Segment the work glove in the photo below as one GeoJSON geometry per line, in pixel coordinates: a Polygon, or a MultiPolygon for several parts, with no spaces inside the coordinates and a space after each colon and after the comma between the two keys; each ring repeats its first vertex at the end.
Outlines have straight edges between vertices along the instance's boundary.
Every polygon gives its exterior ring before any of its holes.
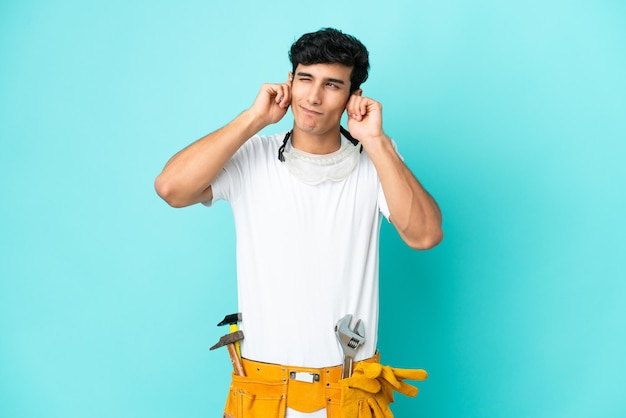
{"type": "Polygon", "coordinates": [[[341,397],[341,418],[393,418],[393,414],[388,405],[394,401],[393,390],[411,397],[417,396],[418,390],[415,386],[405,383],[403,379],[416,380],[426,380],[427,372],[421,369],[401,369],[374,363],[360,362],[356,366],[352,376],[339,382],[342,388],[341,397]]]}

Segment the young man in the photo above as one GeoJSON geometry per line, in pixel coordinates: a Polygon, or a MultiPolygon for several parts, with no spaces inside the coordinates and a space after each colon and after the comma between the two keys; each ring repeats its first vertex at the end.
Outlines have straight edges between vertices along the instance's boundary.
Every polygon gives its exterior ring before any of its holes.
{"type": "MultiPolygon", "coordinates": [[[[183,207],[201,202],[208,206],[218,199],[228,200],[233,209],[237,238],[238,299],[243,318],[241,328],[245,336],[241,348],[246,374],[263,383],[260,388],[235,375],[225,416],[237,416],[236,405],[256,398],[256,404],[242,407],[253,408],[254,416],[281,416],[298,417],[338,416],[339,398],[351,398],[335,378],[327,380],[344,361],[343,353],[335,334],[335,324],[348,313],[363,323],[365,342],[357,350],[355,361],[375,361],[378,318],[378,248],[380,224],[384,215],[394,226],[402,239],[413,249],[430,249],[442,240],[441,214],[437,205],[404,164],[382,127],[382,105],[363,95],[360,86],[368,77],[368,52],[359,40],[336,29],[324,29],[303,36],[292,45],[289,56],[293,67],[285,84],[263,84],[252,106],[225,126],[195,142],[172,157],[155,181],[157,193],[173,207],[183,207]],[[290,107],[295,121],[291,131],[268,136],[257,135],[260,130],[281,120],[290,107]],[[289,371],[319,376],[317,380],[304,382],[289,371]],[[347,131],[339,125],[344,110],[348,115],[347,131]],[[246,392],[243,401],[232,400],[246,392]]],[[[344,417],[351,413],[350,399],[341,399],[344,417]]],[[[389,410],[377,395],[381,411],[389,410]]]]}

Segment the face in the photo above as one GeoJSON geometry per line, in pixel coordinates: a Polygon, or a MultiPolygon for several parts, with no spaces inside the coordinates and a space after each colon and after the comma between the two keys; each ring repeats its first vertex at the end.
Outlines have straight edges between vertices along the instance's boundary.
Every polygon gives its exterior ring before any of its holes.
{"type": "Polygon", "coordinates": [[[350,77],[352,68],[339,64],[323,64],[303,65],[297,65],[295,74],[289,74],[292,81],[291,94],[291,107],[294,117],[294,129],[314,135],[322,136],[328,133],[335,133],[338,127],[350,95],[350,77]]]}

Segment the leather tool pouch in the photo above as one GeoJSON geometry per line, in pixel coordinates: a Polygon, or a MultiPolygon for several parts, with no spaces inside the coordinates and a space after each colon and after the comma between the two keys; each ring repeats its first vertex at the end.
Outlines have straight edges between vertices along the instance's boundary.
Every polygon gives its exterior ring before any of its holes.
{"type": "MultiPolygon", "coordinates": [[[[326,408],[328,418],[337,418],[346,417],[346,408],[341,406],[345,403],[346,389],[341,378],[342,366],[317,369],[287,366],[252,361],[244,358],[242,361],[247,377],[232,374],[232,381],[224,413],[224,418],[284,418],[288,407],[301,412],[312,412],[326,408]]],[[[377,352],[375,356],[358,363],[379,363],[379,355],[377,352]]],[[[353,390],[351,399],[360,398],[353,390]]],[[[374,395],[368,393],[369,398],[374,395]]]]}
{"type": "Polygon", "coordinates": [[[269,381],[260,381],[253,378],[239,376],[232,374],[232,381],[224,412],[224,418],[284,418],[286,413],[286,393],[287,387],[286,383],[281,380],[273,382],[269,381]]]}
{"type": "Polygon", "coordinates": [[[341,397],[342,389],[339,383],[329,383],[326,389],[326,414],[327,418],[341,418],[341,397]]]}

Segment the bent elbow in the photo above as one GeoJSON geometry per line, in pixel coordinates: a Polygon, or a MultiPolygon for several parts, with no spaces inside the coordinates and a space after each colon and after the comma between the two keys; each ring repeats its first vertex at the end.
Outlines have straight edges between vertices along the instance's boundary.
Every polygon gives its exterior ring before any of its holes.
{"type": "Polygon", "coordinates": [[[189,186],[173,180],[172,178],[160,174],[155,180],[154,187],[157,194],[167,203],[174,208],[181,208],[190,206],[202,202],[206,202],[212,200],[212,189],[210,185],[202,189],[189,188],[189,186]]]}
{"type": "Polygon", "coordinates": [[[179,208],[187,206],[176,197],[175,189],[169,181],[162,175],[157,176],[154,183],[154,187],[157,194],[167,203],[172,207],[179,208]]]}
{"type": "Polygon", "coordinates": [[[415,250],[428,250],[433,248],[439,244],[443,239],[444,234],[442,229],[438,229],[437,231],[434,231],[421,237],[414,239],[405,239],[405,241],[409,247],[415,250]]]}

